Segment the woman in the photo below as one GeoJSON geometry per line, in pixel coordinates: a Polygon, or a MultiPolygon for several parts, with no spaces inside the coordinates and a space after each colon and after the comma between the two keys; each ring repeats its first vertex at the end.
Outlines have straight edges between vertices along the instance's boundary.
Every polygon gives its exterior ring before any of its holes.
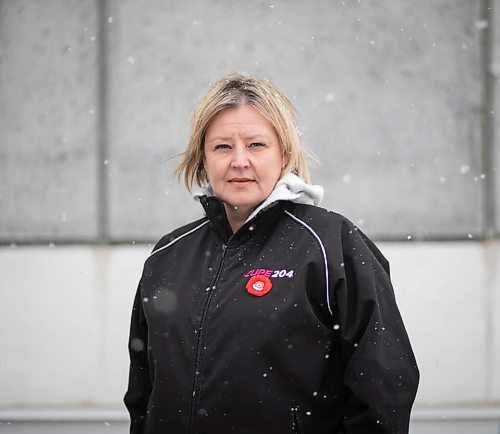
{"type": "Polygon", "coordinates": [[[323,194],[322,187],[308,185],[308,170],[295,124],[294,109],[288,99],[268,81],[231,74],[215,84],[195,108],[189,145],[176,172],[190,191],[194,185],[205,188],[196,194],[207,215],[162,238],[146,261],[133,308],[129,348],[131,360],[130,379],[125,401],[131,416],[131,433],[249,434],[404,433],[408,431],[409,414],[415,396],[419,373],[391,288],[388,262],[370,240],[346,218],[318,207],[323,194]]]}

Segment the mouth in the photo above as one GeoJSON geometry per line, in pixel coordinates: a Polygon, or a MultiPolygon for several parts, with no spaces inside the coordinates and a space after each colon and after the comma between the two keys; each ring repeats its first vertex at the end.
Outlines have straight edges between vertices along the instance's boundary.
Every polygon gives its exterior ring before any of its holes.
{"type": "Polygon", "coordinates": [[[228,180],[230,181],[229,182],[234,185],[241,185],[241,186],[250,184],[250,183],[254,182],[254,180],[250,178],[232,178],[228,180]]]}

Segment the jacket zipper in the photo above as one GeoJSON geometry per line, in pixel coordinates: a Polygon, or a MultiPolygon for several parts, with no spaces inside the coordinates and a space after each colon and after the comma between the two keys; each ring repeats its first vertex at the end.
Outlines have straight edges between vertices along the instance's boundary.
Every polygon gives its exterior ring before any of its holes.
{"type": "Polygon", "coordinates": [[[293,407],[291,408],[292,424],[292,428],[294,433],[296,434],[300,434],[298,416],[297,411],[298,413],[298,407],[293,407]]]}
{"type": "Polygon", "coordinates": [[[202,312],[202,316],[198,332],[198,338],[196,355],[192,397],[190,427],[189,433],[194,434],[194,422],[196,414],[196,407],[199,390],[199,368],[202,350],[203,338],[203,332],[205,320],[213,293],[220,276],[222,270],[227,249],[227,245],[223,243],[221,259],[215,278],[209,288],[207,288],[209,294],[207,298],[202,312]]]}

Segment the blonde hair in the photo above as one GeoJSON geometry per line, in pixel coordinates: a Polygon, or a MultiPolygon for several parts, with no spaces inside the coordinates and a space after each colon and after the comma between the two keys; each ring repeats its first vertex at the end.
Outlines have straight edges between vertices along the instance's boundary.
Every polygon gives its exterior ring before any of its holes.
{"type": "Polygon", "coordinates": [[[204,166],[204,141],[206,131],[210,123],[217,114],[223,110],[247,104],[257,109],[273,126],[278,136],[283,157],[287,163],[282,171],[282,175],[292,172],[309,183],[309,172],[305,153],[302,148],[296,123],[296,111],[290,100],[269,81],[236,73],[232,73],[222,78],[214,84],[202,98],[195,107],[192,114],[191,130],[186,151],[181,154],[182,160],[176,168],[174,172],[180,182],[181,178],[190,193],[193,185],[202,186],[208,184],[208,179],[204,166]]]}

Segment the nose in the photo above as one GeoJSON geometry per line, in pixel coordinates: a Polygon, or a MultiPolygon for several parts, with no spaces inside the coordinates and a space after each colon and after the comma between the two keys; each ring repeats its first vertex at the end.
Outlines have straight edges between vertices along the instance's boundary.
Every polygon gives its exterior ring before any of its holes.
{"type": "Polygon", "coordinates": [[[232,154],[231,165],[232,168],[239,169],[246,168],[250,166],[249,154],[245,146],[235,146],[235,147],[232,154]]]}

